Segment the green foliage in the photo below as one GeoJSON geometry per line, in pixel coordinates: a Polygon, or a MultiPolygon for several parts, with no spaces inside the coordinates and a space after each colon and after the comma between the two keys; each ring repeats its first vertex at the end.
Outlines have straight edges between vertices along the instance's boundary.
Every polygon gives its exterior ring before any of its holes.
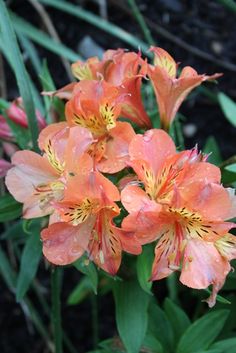
{"type": "Polygon", "coordinates": [[[98,279],[98,275],[97,270],[93,262],[88,262],[88,259],[84,256],[82,257],[74,263],[75,268],[81,272],[85,275],[86,275],[90,283],[90,287],[96,295],[97,293],[98,279]]]}
{"type": "Polygon", "coordinates": [[[137,261],[137,274],[139,283],[142,289],[148,293],[151,294],[152,281],[149,281],[151,274],[152,265],[154,258],[154,251],[153,246],[149,244],[144,247],[142,252],[138,258],[137,261]]]}
{"type": "Polygon", "coordinates": [[[18,84],[19,90],[23,100],[26,112],[28,118],[29,128],[31,136],[33,148],[38,151],[37,143],[38,127],[36,122],[35,109],[34,104],[27,73],[23,61],[22,56],[19,49],[16,38],[11,21],[10,20],[9,15],[3,0],[0,0],[0,38],[3,42],[4,48],[10,58],[11,63],[12,63],[15,75],[18,84]]]}
{"type": "Polygon", "coordinates": [[[174,332],[171,324],[165,312],[153,301],[150,303],[149,310],[149,314],[148,333],[150,333],[160,342],[164,349],[164,352],[167,353],[171,352],[173,348],[174,344],[174,332]]]}
{"type": "Polygon", "coordinates": [[[123,282],[118,282],[114,283],[114,293],[116,309],[116,319],[117,327],[119,334],[128,353],[138,353],[140,348],[142,344],[146,333],[148,320],[148,308],[149,298],[148,294],[144,292],[137,282],[137,280],[127,281],[124,280],[123,282]]]}
{"type": "Polygon", "coordinates": [[[92,283],[89,277],[85,276],[83,277],[82,277],[77,285],[72,291],[69,296],[67,300],[67,303],[70,305],[76,305],[80,303],[89,295],[93,294],[94,289],[92,285],[92,283]]]}
{"type": "Polygon", "coordinates": [[[204,148],[203,146],[203,151],[205,154],[209,154],[208,161],[218,166],[222,161],[221,153],[217,142],[215,138],[213,136],[209,136],[206,142],[204,148]]]}
{"type": "MultiPolygon", "coordinates": [[[[59,98],[55,97],[49,97],[45,95],[44,94],[44,99],[46,114],[46,119],[48,123],[52,123],[53,122],[52,118],[50,114],[50,109],[52,108],[59,116],[60,120],[64,120],[65,118],[64,107],[65,109],[64,103],[59,98]]],[[[47,92],[50,91],[55,91],[56,87],[50,72],[46,61],[44,60],[41,72],[40,73],[39,77],[42,85],[43,91],[47,92]]]]}
{"type": "Polygon", "coordinates": [[[230,338],[223,340],[220,341],[215,343],[211,346],[211,349],[215,349],[220,351],[222,353],[234,353],[236,346],[236,337],[232,338],[230,338]]]}
{"type": "Polygon", "coordinates": [[[5,222],[13,220],[21,216],[22,212],[22,205],[15,200],[10,194],[6,194],[0,197],[0,222],[5,222]]]}
{"type": "Polygon", "coordinates": [[[177,347],[177,353],[196,353],[199,351],[209,348],[219,334],[223,328],[227,318],[229,314],[229,310],[218,310],[205,315],[196,321],[191,325],[190,325],[181,338],[177,347]]]}
{"type": "Polygon", "coordinates": [[[229,165],[225,167],[226,170],[233,173],[236,173],[236,163],[229,165]]]}
{"type": "Polygon", "coordinates": [[[76,61],[80,58],[79,55],[72,50],[68,48],[64,45],[60,43],[57,42],[43,32],[39,30],[23,19],[15,14],[11,13],[11,16],[16,32],[22,34],[27,37],[34,41],[38,44],[44,47],[50,51],[61,56],[66,58],[72,61],[76,61]]]}
{"type": "Polygon", "coordinates": [[[236,104],[233,100],[223,93],[222,92],[218,94],[218,97],[221,108],[225,116],[230,123],[235,127],[236,127],[236,104]]]}
{"type": "Polygon", "coordinates": [[[171,324],[173,331],[176,344],[177,343],[182,335],[187,329],[190,325],[191,324],[190,320],[186,314],[181,308],[168,298],[167,297],[164,303],[164,309],[169,321],[171,324]]]}
{"type": "Polygon", "coordinates": [[[89,23],[94,26],[122,40],[126,43],[132,46],[136,49],[139,47],[144,51],[145,51],[147,56],[152,57],[151,53],[147,52],[148,48],[149,48],[147,44],[140,40],[136,37],[115,25],[85,10],[78,6],[71,4],[67,1],[59,0],[61,1],[53,0],[40,0],[41,3],[51,6],[62,11],[78,18],[89,23]]]}
{"type": "Polygon", "coordinates": [[[22,254],[21,258],[19,276],[18,274],[16,289],[16,299],[18,302],[23,299],[30,286],[30,285],[36,274],[42,253],[42,244],[40,238],[40,222],[36,220],[36,221],[32,222],[30,229],[30,234],[25,235],[28,237],[25,244],[22,254]]]}

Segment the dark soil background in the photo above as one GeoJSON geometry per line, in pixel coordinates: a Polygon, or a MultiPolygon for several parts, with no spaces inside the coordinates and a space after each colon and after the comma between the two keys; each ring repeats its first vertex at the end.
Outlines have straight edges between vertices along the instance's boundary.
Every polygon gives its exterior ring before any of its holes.
{"type": "MultiPolygon", "coordinates": [[[[219,79],[218,85],[208,84],[207,87],[214,92],[223,91],[236,101],[235,75],[236,71],[236,14],[226,8],[218,1],[193,0],[189,1],[171,0],[138,0],[138,5],[143,14],[151,23],[153,36],[157,44],[171,53],[177,61],[181,62],[183,66],[188,65],[192,66],[201,73],[223,72],[224,76],[219,79]],[[180,45],[179,40],[192,47],[187,49],[180,45]],[[210,54],[214,60],[206,60],[203,54],[210,54]],[[170,33],[163,35],[160,31],[160,27],[170,33]],[[227,63],[233,64],[231,69],[226,68],[227,63]],[[201,52],[196,55],[193,48],[197,49],[201,52]],[[214,58],[222,63],[216,63],[214,58]]],[[[186,140],[187,147],[193,147],[197,142],[202,149],[208,136],[213,135],[217,140],[224,158],[228,158],[235,153],[236,147],[235,130],[224,117],[218,105],[202,94],[192,96],[181,108],[181,112],[186,118],[185,125],[194,124],[196,132],[186,140]]],[[[26,319],[20,306],[15,303],[14,295],[7,290],[5,285],[1,280],[0,285],[0,330],[1,334],[0,343],[0,353],[30,352],[35,353],[47,352],[45,344],[26,319]]],[[[79,353],[92,349],[91,324],[91,304],[89,299],[79,306],[69,307],[65,304],[68,295],[79,279],[79,273],[73,268],[66,270],[62,292],[64,326],[79,353]]],[[[117,39],[78,19],[51,8],[46,8],[57,30],[62,42],[76,51],[81,40],[88,34],[103,49],[123,47],[128,47],[117,39]]],[[[126,1],[107,0],[108,14],[108,19],[119,26],[143,39],[140,29],[130,12],[126,1]]],[[[110,296],[106,295],[99,299],[99,310],[100,339],[111,337],[115,332],[114,313],[113,301],[110,296]]],[[[37,46],[42,58],[46,57],[51,73],[58,88],[65,85],[69,80],[60,59],[56,56],[37,46]]],[[[27,0],[16,0],[8,2],[11,9],[24,18],[39,28],[44,29],[40,18],[27,0]]],[[[17,94],[14,78],[8,68],[6,72],[9,100],[15,98],[17,94]]],[[[86,9],[98,14],[100,10],[96,1],[68,1],[82,6],[86,9]]],[[[45,287],[49,289],[49,271],[45,271],[43,264],[39,274],[39,279],[45,287]]],[[[166,292],[166,285],[164,281],[155,285],[158,299],[162,300],[166,292]]],[[[186,307],[191,316],[192,299],[186,307]]],[[[29,64],[28,71],[33,72],[29,64]]],[[[48,298],[49,292],[44,294],[48,298]]]]}

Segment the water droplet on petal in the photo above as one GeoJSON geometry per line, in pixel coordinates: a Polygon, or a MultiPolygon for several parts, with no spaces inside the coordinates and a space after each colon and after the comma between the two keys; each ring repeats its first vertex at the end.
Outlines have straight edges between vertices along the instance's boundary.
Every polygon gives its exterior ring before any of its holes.
{"type": "Polygon", "coordinates": [[[50,247],[52,243],[51,240],[45,240],[43,243],[45,247],[50,247]]]}
{"type": "Polygon", "coordinates": [[[130,203],[132,201],[132,197],[129,195],[124,195],[123,199],[124,201],[125,202],[130,203]]]}
{"type": "Polygon", "coordinates": [[[146,132],[143,137],[144,141],[147,142],[151,141],[151,140],[153,136],[153,132],[154,131],[150,130],[146,132]]]}

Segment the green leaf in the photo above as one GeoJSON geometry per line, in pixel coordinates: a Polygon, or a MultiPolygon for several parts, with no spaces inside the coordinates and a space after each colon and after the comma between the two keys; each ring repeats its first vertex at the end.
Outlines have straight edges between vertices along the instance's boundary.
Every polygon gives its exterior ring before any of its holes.
{"type": "Polygon", "coordinates": [[[6,194],[0,197],[0,222],[5,222],[16,219],[17,218],[22,214],[22,205],[15,200],[10,194],[6,194]]]}
{"type": "Polygon", "coordinates": [[[15,289],[16,280],[16,276],[6,255],[0,246],[0,272],[7,285],[11,291],[14,291],[15,289]]]}
{"type": "Polygon", "coordinates": [[[1,238],[1,240],[11,239],[12,240],[21,239],[23,234],[23,224],[22,220],[19,221],[14,223],[7,228],[2,234],[0,238],[1,238]]]}
{"type": "Polygon", "coordinates": [[[88,264],[88,259],[84,256],[83,256],[73,264],[77,270],[78,270],[87,276],[91,284],[91,288],[92,288],[95,294],[97,294],[98,279],[98,275],[97,270],[93,262],[89,262],[88,264]]]}
{"type": "Polygon", "coordinates": [[[6,7],[3,1],[4,0],[0,0],[0,31],[5,51],[9,54],[6,56],[11,58],[10,61],[13,67],[15,75],[19,89],[21,97],[22,97],[27,117],[33,146],[34,150],[38,150],[37,142],[38,132],[38,127],[35,112],[34,104],[32,96],[29,82],[28,77],[19,48],[10,18],[6,7]]]}
{"type": "Polygon", "coordinates": [[[177,349],[177,353],[193,353],[197,352],[201,350],[205,350],[211,345],[222,329],[229,314],[229,310],[217,310],[206,315],[194,322],[186,331],[180,340],[177,349]]]}
{"type": "Polygon", "coordinates": [[[142,344],[143,349],[142,351],[153,353],[164,353],[163,348],[161,344],[153,335],[149,334],[147,334],[143,342],[143,346],[142,344]]]}
{"type": "Polygon", "coordinates": [[[162,310],[154,301],[150,303],[149,312],[149,316],[148,333],[150,333],[162,344],[165,353],[171,352],[174,344],[174,335],[172,327],[170,322],[167,316],[163,310],[162,310]]]}
{"type": "Polygon", "coordinates": [[[88,295],[93,293],[93,288],[92,288],[90,279],[86,276],[83,276],[76,287],[73,289],[69,296],[67,300],[67,304],[70,305],[76,305],[83,301],[88,295]]]}
{"type": "Polygon", "coordinates": [[[0,99],[0,110],[5,110],[9,108],[10,104],[10,103],[5,100],[1,98],[0,99]]]}
{"type": "Polygon", "coordinates": [[[71,49],[60,43],[59,43],[52,39],[52,38],[42,31],[36,28],[22,18],[11,12],[11,16],[16,32],[24,35],[43,47],[56,54],[60,55],[65,58],[73,62],[78,60],[81,59],[78,54],[71,49]]]}
{"type": "Polygon", "coordinates": [[[37,51],[34,45],[33,44],[26,36],[19,33],[18,35],[21,45],[28,55],[33,67],[36,74],[39,75],[42,69],[42,65],[41,60],[37,51]]]}
{"type": "Polygon", "coordinates": [[[33,223],[32,226],[31,235],[27,235],[27,239],[22,253],[20,267],[19,275],[17,279],[16,298],[17,302],[21,301],[28,290],[32,281],[36,274],[41,256],[42,252],[42,243],[40,237],[40,225],[38,221],[33,223]]]}
{"type": "Polygon", "coordinates": [[[100,346],[103,350],[104,349],[103,353],[124,353],[124,348],[122,346],[122,342],[119,340],[113,338],[109,338],[109,339],[104,340],[100,342],[99,343],[99,348],[100,346]]]}
{"type": "Polygon", "coordinates": [[[190,325],[191,324],[190,320],[184,311],[172,301],[168,298],[167,297],[164,303],[164,309],[167,316],[172,326],[175,338],[175,342],[177,343],[182,335],[190,325]]]}
{"type": "Polygon", "coordinates": [[[218,349],[220,352],[225,353],[233,353],[235,352],[236,344],[236,337],[232,338],[230,338],[216,342],[211,346],[211,349],[218,349]]]}
{"type": "Polygon", "coordinates": [[[137,272],[138,280],[140,285],[143,290],[150,294],[152,294],[151,290],[152,284],[151,280],[150,282],[149,280],[151,275],[152,265],[154,257],[154,251],[153,246],[149,244],[149,245],[144,246],[143,249],[142,253],[138,256],[137,263],[137,272]]]}
{"type": "MultiPolygon", "coordinates": [[[[60,120],[64,120],[65,119],[65,115],[64,110],[65,112],[65,106],[61,99],[57,97],[49,97],[45,95],[46,96],[43,96],[46,108],[47,113],[47,119],[48,123],[53,123],[52,119],[49,114],[51,106],[55,109],[55,111],[59,114],[60,120]]],[[[39,77],[40,77],[41,82],[43,90],[44,91],[52,91],[56,90],[56,87],[53,80],[48,67],[46,60],[44,60],[42,69],[39,77]]]]}
{"type": "Polygon", "coordinates": [[[220,351],[217,349],[210,349],[206,351],[198,351],[195,353],[225,353],[225,351],[220,351]]]}
{"type": "MultiPolygon", "coordinates": [[[[217,293],[216,300],[217,301],[224,304],[231,304],[231,302],[225,298],[218,294],[217,293]]],[[[208,289],[203,290],[206,292],[211,295],[211,290],[207,288],[208,289]]]]}
{"type": "Polygon", "coordinates": [[[152,54],[146,50],[150,48],[146,43],[139,39],[135,36],[127,32],[121,28],[105,20],[100,17],[89,12],[83,9],[79,6],[74,5],[66,1],[60,0],[61,1],[55,0],[40,0],[41,3],[51,6],[66,13],[68,13],[82,20],[87,22],[96,27],[116,37],[137,49],[140,47],[145,53],[148,57],[152,58],[152,54]]]}
{"type": "Polygon", "coordinates": [[[236,104],[233,100],[223,93],[222,92],[218,94],[218,97],[221,108],[225,116],[230,123],[235,127],[236,127],[236,104]]]}
{"type": "Polygon", "coordinates": [[[6,114],[4,114],[6,121],[10,128],[17,142],[17,143],[21,149],[30,149],[31,145],[30,147],[31,142],[30,139],[30,134],[29,130],[21,126],[8,118],[6,114]]]}
{"type": "Polygon", "coordinates": [[[148,317],[147,310],[150,296],[141,289],[137,281],[125,281],[117,283],[114,283],[114,294],[116,310],[116,318],[117,328],[121,339],[128,353],[138,353],[140,348],[142,344],[146,333],[148,317]]]}
{"type": "Polygon", "coordinates": [[[39,30],[26,21],[22,18],[13,13],[11,13],[11,17],[14,24],[14,27],[17,33],[22,34],[27,37],[34,41],[36,43],[47,49],[52,52],[61,56],[73,62],[78,60],[82,60],[82,58],[75,52],[71,49],[64,45],[64,44],[57,42],[45,33],[43,31],[39,30]]]}
{"type": "Polygon", "coordinates": [[[233,173],[236,173],[236,163],[229,165],[225,167],[226,170],[233,173]]]}
{"type": "Polygon", "coordinates": [[[215,138],[213,136],[209,136],[203,148],[203,152],[206,154],[210,154],[208,158],[208,161],[216,165],[219,165],[222,161],[221,153],[217,142],[215,138]]]}

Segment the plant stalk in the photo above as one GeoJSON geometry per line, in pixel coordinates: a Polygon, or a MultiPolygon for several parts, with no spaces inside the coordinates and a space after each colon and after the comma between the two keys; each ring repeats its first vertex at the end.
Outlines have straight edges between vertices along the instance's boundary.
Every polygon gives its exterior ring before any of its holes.
{"type": "Polygon", "coordinates": [[[61,273],[61,269],[58,267],[53,267],[51,271],[51,294],[52,310],[51,314],[52,314],[51,318],[52,322],[53,332],[54,337],[55,353],[63,353],[62,338],[63,340],[62,330],[61,309],[61,304],[60,297],[61,287],[60,283],[61,273]]]}

